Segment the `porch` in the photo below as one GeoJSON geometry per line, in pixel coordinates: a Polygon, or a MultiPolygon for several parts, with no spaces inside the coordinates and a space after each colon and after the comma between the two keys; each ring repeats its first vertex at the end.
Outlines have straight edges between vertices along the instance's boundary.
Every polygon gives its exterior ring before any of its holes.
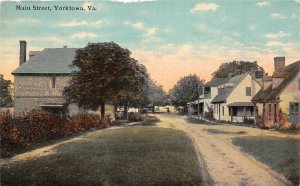
{"type": "Polygon", "coordinates": [[[243,122],[247,123],[252,121],[253,119],[254,121],[254,104],[250,102],[236,102],[228,104],[229,109],[229,113],[231,120],[231,122],[241,123],[243,122]]]}
{"type": "Polygon", "coordinates": [[[188,107],[188,114],[191,115],[198,115],[198,111],[199,111],[199,114],[202,115],[203,115],[203,110],[204,104],[203,100],[201,103],[201,100],[196,100],[196,101],[188,103],[187,105],[188,107]],[[198,108],[199,106],[199,109],[198,108]]]}

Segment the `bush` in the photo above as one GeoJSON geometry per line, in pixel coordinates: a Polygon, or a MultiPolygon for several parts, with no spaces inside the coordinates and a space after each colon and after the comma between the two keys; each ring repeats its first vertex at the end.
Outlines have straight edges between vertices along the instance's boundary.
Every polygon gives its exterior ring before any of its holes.
{"type": "Polygon", "coordinates": [[[215,121],[215,119],[213,115],[213,111],[211,109],[209,112],[205,112],[203,117],[209,120],[214,121],[215,121]]]}
{"type": "Polygon", "coordinates": [[[13,117],[8,113],[0,114],[0,133],[2,142],[1,147],[2,155],[3,149],[18,148],[22,148],[27,146],[33,143],[46,140],[73,134],[93,128],[103,128],[111,126],[110,118],[107,115],[104,119],[100,119],[99,116],[92,114],[80,114],[73,117],[68,121],[50,113],[44,111],[36,110],[31,110],[22,117],[13,117]]]}
{"type": "Polygon", "coordinates": [[[73,117],[65,124],[64,129],[65,134],[70,135],[68,134],[77,133],[83,131],[88,130],[92,128],[103,128],[111,126],[111,122],[110,121],[109,116],[107,116],[103,119],[100,119],[98,115],[92,114],[80,114],[73,117]]]}
{"type": "Polygon", "coordinates": [[[145,119],[145,115],[144,117],[143,115],[139,113],[134,113],[132,112],[128,114],[128,120],[132,122],[142,121],[145,119]]]}

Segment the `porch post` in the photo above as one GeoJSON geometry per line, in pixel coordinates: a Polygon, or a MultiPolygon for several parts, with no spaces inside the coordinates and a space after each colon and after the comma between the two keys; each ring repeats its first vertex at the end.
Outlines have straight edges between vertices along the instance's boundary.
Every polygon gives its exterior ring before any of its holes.
{"type": "Polygon", "coordinates": [[[230,109],[231,120],[231,124],[233,121],[233,107],[229,107],[230,109]]]}
{"type": "Polygon", "coordinates": [[[244,116],[244,121],[246,117],[246,106],[242,107],[244,108],[243,112],[244,116]]]}
{"type": "Polygon", "coordinates": [[[254,109],[253,107],[254,111],[253,109],[254,120],[254,124],[256,127],[257,121],[257,116],[256,107],[256,103],[254,103],[254,109]]]}

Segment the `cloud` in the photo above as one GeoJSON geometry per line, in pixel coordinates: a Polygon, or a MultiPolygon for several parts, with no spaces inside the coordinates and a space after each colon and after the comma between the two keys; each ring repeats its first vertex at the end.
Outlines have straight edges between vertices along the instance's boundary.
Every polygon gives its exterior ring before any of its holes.
{"type": "Polygon", "coordinates": [[[153,27],[148,29],[147,28],[145,36],[152,36],[156,34],[157,28],[155,27],[153,27]]]}
{"type": "Polygon", "coordinates": [[[299,4],[300,4],[300,0],[294,0],[294,2],[295,2],[299,4]]]}
{"type": "Polygon", "coordinates": [[[278,19],[286,19],[287,17],[281,14],[277,13],[272,13],[271,16],[278,19]]]}
{"type": "Polygon", "coordinates": [[[218,5],[214,3],[199,3],[201,4],[196,4],[191,11],[193,13],[195,13],[203,11],[215,11],[218,7],[218,5]]]}
{"type": "Polygon", "coordinates": [[[71,36],[72,39],[81,39],[79,40],[86,39],[91,39],[97,37],[97,34],[89,32],[80,32],[76,33],[72,35],[71,36]]]}
{"type": "Polygon", "coordinates": [[[84,20],[80,20],[82,21],[77,21],[65,22],[61,22],[57,23],[57,26],[60,27],[73,27],[84,26],[97,27],[101,27],[103,25],[103,21],[102,20],[92,21],[91,22],[84,20]]]}
{"type": "Polygon", "coordinates": [[[144,23],[142,22],[135,22],[137,23],[133,23],[132,26],[136,29],[140,30],[143,29],[144,25],[144,23]]]}
{"type": "Polygon", "coordinates": [[[257,26],[255,25],[251,25],[250,24],[249,29],[253,31],[257,29],[257,26]]]}
{"type": "Polygon", "coordinates": [[[134,22],[135,23],[128,21],[124,21],[124,24],[130,26],[135,29],[138,30],[142,30],[143,29],[145,25],[144,22],[140,21],[134,22]]]}
{"type": "MultiPolygon", "coordinates": [[[[292,14],[291,18],[295,19],[299,21],[300,21],[300,15],[294,14],[292,14]]],[[[300,0],[299,0],[299,4],[300,4],[300,0]]]]}
{"type": "Polygon", "coordinates": [[[17,25],[22,26],[25,22],[26,24],[27,25],[32,25],[37,24],[42,22],[38,19],[33,18],[29,18],[23,17],[25,18],[21,18],[10,20],[3,20],[3,23],[15,26],[19,26],[17,25]]]}
{"type": "Polygon", "coordinates": [[[84,20],[80,21],[63,22],[57,23],[57,26],[60,27],[70,27],[83,26],[88,24],[88,22],[84,20]]]}
{"type": "Polygon", "coordinates": [[[113,2],[129,3],[136,3],[149,2],[153,2],[157,0],[110,0],[113,2]]]}
{"type": "Polygon", "coordinates": [[[256,5],[261,7],[266,6],[270,6],[270,3],[265,1],[261,1],[263,2],[257,2],[256,5]]]}
{"type": "Polygon", "coordinates": [[[272,47],[283,46],[281,47],[286,46],[287,46],[287,44],[279,41],[271,41],[269,42],[268,42],[264,45],[267,46],[272,47]]]}
{"type": "Polygon", "coordinates": [[[265,37],[268,38],[274,39],[282,37],[286,37],[292,35],[289,33],[287,33],[283,31],[279,31],[278,33],[274,33],[266,34],[265,37]]]}

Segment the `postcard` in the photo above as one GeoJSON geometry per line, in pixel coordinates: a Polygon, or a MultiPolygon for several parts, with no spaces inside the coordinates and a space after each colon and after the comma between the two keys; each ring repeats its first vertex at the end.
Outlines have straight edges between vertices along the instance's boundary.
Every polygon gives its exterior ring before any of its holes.
{"type": "Polygon", "coordinates": [[[242,1],[238,0],[209,1],[197,0],[114,0],[92,1],[24,1],[0,1],[0,99],[0,185],[263,185],[300,185],[300,156],[299,152],[300,132],[300,12],[300,0],[275,1],[265,0],[242,1]]]}

